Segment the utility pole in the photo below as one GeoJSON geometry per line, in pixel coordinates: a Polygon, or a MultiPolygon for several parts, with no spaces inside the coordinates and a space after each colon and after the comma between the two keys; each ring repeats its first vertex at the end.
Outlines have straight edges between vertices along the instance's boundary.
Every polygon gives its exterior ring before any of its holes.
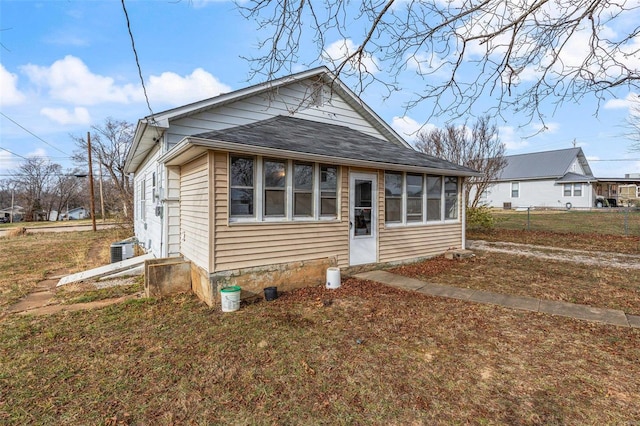
{"type": "Polygon", "coordinates": [[[90,132],[87,133],[88,157],[88,169],[89,167],[88,175],[89,179],[90,201],[90,213],[92,221],[92,228],[94,232],[96,232],[95,207],[94,185],[93,180],[92,162],[91,149],[91,145],[90,132]]]}
{"type": "Polygon", "coordinates": [[[102,162],[99,162],[99,176],[100,174],[99,181],[99,191],[100,195],[101,211],[102,222],[105,223],[105,212],[104,207],[103,186],[103,181],[102,166],[102,162]]]}

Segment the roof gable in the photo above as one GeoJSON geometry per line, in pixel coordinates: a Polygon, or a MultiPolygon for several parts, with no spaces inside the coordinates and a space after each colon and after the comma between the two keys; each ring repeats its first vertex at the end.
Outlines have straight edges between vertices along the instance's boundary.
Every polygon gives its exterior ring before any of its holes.
{"type": "Polygon", "coordinates": [[[505,156],[506,164],[498,180],[553,179],[560,179],[566,174],[573,171],[570,169],[573,163],[577,160],[585,172],[584,175],[593,177],[592,172],[587,160],[581,148],[572,148],[568,149],[547,151],[516,155],[509,156],[505,156]]]}
{"type": "Polygon", "coordinates": [[[149,116],[139,121],[132,146],[127,156],[125,167],[128,172],[134,172],[144,160],[159,140],[161,133],[169,128],[172,122],[194,116],[205,112],[212,111],[260,95],[276,93],[285,86],[315,79],[320,83],[329,87],[332,96],[336,95],[358,114],[360,118],[389,142],[409,148],[409,144],[400,136],[356,95],[324,66],[245,88],[204,100],[179,107],[149,116]]]}

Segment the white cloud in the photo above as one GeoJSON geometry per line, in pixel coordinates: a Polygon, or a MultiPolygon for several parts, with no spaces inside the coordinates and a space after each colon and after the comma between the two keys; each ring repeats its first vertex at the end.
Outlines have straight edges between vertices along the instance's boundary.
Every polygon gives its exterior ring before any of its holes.
{"type": "Polygon", "coordinates": [[[52,98],[78,105],[93,105],[106,102],[125,103],[131,103],[137,90],[131,83],[121,86],[116,85],[113,78],[92,73],[81,59],[68,55],[64,59],[56,61],[50,67],[29,64],[22,67],[22,69],[34,84],[48,89],[52,98]]]}
{"type": "Polygon", "coordinates": [[[26,153],[26,157],[48,157],[47,151],[45,149],[41,148],[37,148],[37,149],[27,154],[26,153]]]}
{"type": "Polygon", "coordinates": [[[18,167],[21,159],[4,150],[0,149],[0,175],[4,175],[18,167]]]}
{"type": "Polygon", "coordinates": [[[631,107],[631,106],[640,104],[640,95],[636,93],[631,92],[623,99],[613,99],[606,102],[604,106],[605,109],[626,109],[631,107]]]}
{"type": "Polygon", "coordinates": [[[0,63],[0,105],[4,106],[20,104],[26,99],[25,95],[20,92],[17,87],[18,77],[16,74],[11,73],[0,63]]]}
{"type": "MultiPolygon", "coordinates": [[[[331,44],[323,51],[322,56],[325,61],[331,63],[335,66],[347,59],[347,57],[356,52],[358,46],[355,45],[351,39],[342,39],[331,44]]],[[[369,53],[365,52],[360,61],[359,70],[371,74],[375,74],[380,71],[379,62],[374,56],[369,53]]],[[[349,59],[349,65],[353,71],[358,64],[356,62],[356,58],[349,59]]]]}
{"type": "Polygon", "coordinates": [[[147,91],[152,105],[157,102],[175,105],[180,105],[215,96],[230,91],[230,87],[222,83],[214,76],[201,68],[197,68],[191,74],[184,77],[172,72],[165,72],[158,76],[150,76],[147,91]]]}
{"type": "Polygon", "coordinates": [[[510,126],[504,126],[498,128],[500,140],[505,146],[506,150],[520,150],[526,148],[529,144],[528,140],[524,139],[518,137],[516,132],[514,128],[510,126]]]}
{"type": "Polygon", "coordinates": [[[534,133],[547,133],[552,134],[557,133],[560,127],[560,124],[556,122],[547,122],[545,123],[534,123],[530,125],[530,127],[534,133]]]}
{"type": "Polygon", "coordinates": [[[72,112],[64,108],[42,108],[40,113],[55,122],[63,125],[70,124],[91,124],[91,118],[87,109],[83,107],[75,107],[72,112]]]}
{"type": "Polygon", "coordinates": [[[409,141],[415,140],[417,136],[418,132],[423,131],[427,132],[437,128],[435,125],[427,123],[428,124],[422,124],[408,116],[399,117],[395,115],[392,120],[391,127],[397,132],[404,138],[409,141]]]}

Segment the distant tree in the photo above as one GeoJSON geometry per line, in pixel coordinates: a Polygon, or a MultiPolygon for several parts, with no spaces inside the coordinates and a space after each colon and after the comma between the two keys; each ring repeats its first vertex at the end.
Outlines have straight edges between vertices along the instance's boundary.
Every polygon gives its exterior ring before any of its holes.
{"type": "Polygon", "coordinates": [[[51,192],[54,184],[55,174],[59,172],[60,166],[42,158],[32,157],[22,162],[13,175],[11,180],[15,186],[20,205],[24,208],[25,214],[25,220],[29,221],[38,220],[39,214],[45,210],[46,206],[46,198],[51,192]]]}
{"type": "Polygon", "coordinates": [[[474,208],[478,206],[481,195],[488,187],[491,182],[496,180],[506,165],[506,161],[504,157],[505,147],[500,140],[498,129],[489,116],[482,116],[469,128],[466,123],[462,126],[448,125],[443,129],[419,132],[416,144],[417,149],[427,154],[443,158],[454,163],[469,167],[484,174],[481,176],[468,178],[465,188],[465,197],[468,207],[474,208]],[[473,199],[469,199],[473,188],[475,189],[473,199]]]}
{"type": "Polygon", "coordinates": [[[269,78],[291,70],[303,63],[330,63],[335,73],[355,77],[358,93],[374,82],[382,83],[389,93],[406,89],[405,79],[419,77],[423,90],[412,97],[407,107],[422,103],[431,108],[431,116],[445,113],[451,118],[467,116],[478,99],[488,94],[495,102],[489,112],[496,116],[506,109],[528,113],[544,122],[540,107],[546,100],[554,107],[565,102],[575,102],[587,95],[593,95],[601,102],[613,88],[637,89],[640,84],[640,74],[637,64],[640,29],[640,3],[608,0],[542,0],[538,1],[488,0],[473,1],[363,0],[358,2],[289,0],[252,0],[238,3],[241,12],[266,34],[259,43],[260,55],[250,58],[253,74],[269,78]],[[314,40],[315,48],[310,49],[302,40],[314,40]]]}
{"type": "MultiPolygon", "coordinates": [[[[93,170],[95,178],[98,168],[97,163],[102,164],[103,170],[110,180],[116,190],[118,202],[125,218],[130,218],[132,214],[133,198],[132,186],[128,175],[125,171],[125,163],[128,150],[132,143],[135,130],[134,125],[126,121],[121,121],[108,117],[102,126],[92,126],[91,138],[93,170]]],[[[88,154],[86,137],[72,136],[78,148],[73,157],[74,161],[86,169],[88,163],[87,152],[88,154]]],[[[110,199],[107,203],[113,204],[110,199]]]]}
{"type": "Polygon", "coordinates": [[[627,121],[629,131],[626,136],[632,141],[631,150],[640,152],[640,95],[637,95],[630,108],[630,112],[627,121]]]}

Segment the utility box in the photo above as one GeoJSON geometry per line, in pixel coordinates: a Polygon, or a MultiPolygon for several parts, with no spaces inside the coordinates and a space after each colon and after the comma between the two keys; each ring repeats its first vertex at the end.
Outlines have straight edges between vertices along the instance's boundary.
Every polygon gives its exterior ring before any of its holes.
{"type": "Polygon", "coordinates": [[[111,259],[111,263],[119,262],[133,257],[134,255],[134,247],[135,243],[132,241],[119,241],[111,244],[110,249],[111,259]]]}

